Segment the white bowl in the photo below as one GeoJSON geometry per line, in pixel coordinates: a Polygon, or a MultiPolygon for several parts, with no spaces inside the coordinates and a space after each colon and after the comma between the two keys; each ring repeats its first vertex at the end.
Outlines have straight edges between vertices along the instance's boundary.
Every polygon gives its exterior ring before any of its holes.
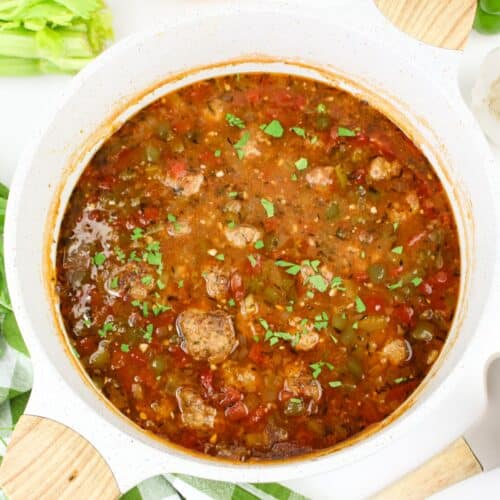
{"type": "Polygon", "coordinates": [[[321,12],[297,13],[284,8],[232,8],[217,16],[201,14],[178,20],[151,33],[136,35],[111,48],[75,78],[51,121],[21,161],[12,186],[7,215],[5,248],[8,279],[14,308],[34,362],[34,388],[26,413],[52,418],[72,427],[90,441],[110,465],[122,490],[147,477],[162,472],[182,472],[220,480],[239,481],[279,481],[332,470],[372,454],[405,433],[419,432],[432,438],[431,454],[466,429],[484,408],[483,369],[491,353],[498,351],[500,340],[494,329],[497,292],[500,282],[494,260],[498,235],[490,183],[499,181],[487,145],[461,98],[454,80],[458,55],[452,52],[424,47],[390,28],[368,0],[347,4],[328,21],[321,12]],[[449,195],[456,216],[461,243],[462,275],[457,313],[445,349],[422,385],[397,414],[388,418],[373,431],[334,452],[270,464],[239,464],[210,460],[161,443],[134,426],[110,407],[90,385],[82,371],[77,369],[58,333],[61,324],[53,310],[53,263],[58,227],[69,196],[88,160],[105,138],[136,110],[170,90],[205,77],[238,71],[275,71],[304,75],[333,83],[362,96],[387,113],[421,145],[437,171],[449,195]],[[433,429],[441,429],[439,435],[432,436],[433,429]]]}

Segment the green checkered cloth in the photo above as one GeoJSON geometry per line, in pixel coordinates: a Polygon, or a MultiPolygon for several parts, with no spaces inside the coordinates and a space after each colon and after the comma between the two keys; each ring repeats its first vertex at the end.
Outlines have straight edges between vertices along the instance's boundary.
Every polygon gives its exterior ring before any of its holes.
{"type": "MultiPolygon", "coordinates": [[[[32,369],[27,348],[23,340],[12,310],[6,284],[3,250],[3,230],[8,189],[0,183],[0,464],[15,425],[25,408],[29,397],[32,381],[32,369]]],[[[145,480],[122,496],[122,500],[154,500],[196,498],[247,500],[261,499],[266,500],[301,500],[306,498],[277,483],[253,484],[235,484],[208,480],[180,474],[166,474],[145,480]]],[[[0,489],[0,500],[6,499],[0,489]]]]}

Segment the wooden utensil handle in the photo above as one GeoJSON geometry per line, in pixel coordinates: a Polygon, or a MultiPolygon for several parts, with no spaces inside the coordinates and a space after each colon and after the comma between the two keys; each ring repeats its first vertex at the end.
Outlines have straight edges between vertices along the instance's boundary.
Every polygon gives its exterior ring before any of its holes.
{"type": "Polygon", "coordinates": [[[443,451],[424,464],[373,497],[374,500],[421,500],[458,482],[468,478],[482,471],[482,466],[471,450],[464,438],[460,438],[443,451]]]}
{"type": "Polygon", "coordinates": [[[451,49],[463,49],[471,30],[477,5],[477,0],[375,0],[375,3],[383,14],[397,27],[408,34],[428,44],[451,49]]]}
{"type": "Polygon", "coordinates": [[[115,500],[121,495],[112,472],[102,457],[92,445],[76,432],[63,425],[52,420],[24,414],[20,419],[16,426],[4,460],[0,468],[0,486],[10,500],[92,500],[115,500]]]}

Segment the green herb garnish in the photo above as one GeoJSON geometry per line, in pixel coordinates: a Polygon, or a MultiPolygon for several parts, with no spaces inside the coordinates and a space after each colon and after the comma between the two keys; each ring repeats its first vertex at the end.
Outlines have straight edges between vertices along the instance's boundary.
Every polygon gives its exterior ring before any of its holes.
{"type": "Polygon", "coordinates": [[[274,216],[275,215],[275,211],[274,204],[270,201],[264,198],[261,199],[261,204],[263,207],[265,211],[268,218],[270,218],[274,216]]]}
{"type": "Polygon", "coordinates": [[[343,127],[338,127],[337,133],[339,137],[352,137],[356,136],[356,132],[347,128],[343,127]]]}
{"type": "Polygon", "coordinates": [[[366,310],[366,306],[362,300],[359,296],[356,296],[355,300],[355,304],[356,310],[358,313],[364,313],[366,310]]]}
{"type": "Polygon", "coordinates": [[[143,229],[139,228],[134,228],[131,235],[131,239],[132,241],[136,241],[144,237],[144,233],[143,229]]]}
{"type": "Polygon", "coordinates": [[[242,129],[246,126],[243,120],[233,114],[229,113],[227,113],[225,117],[226,120],[229,125],[235,127],[242,129]]]}
{"type": "Polygon", "coordinates": [[[94,264],[99,267],[105,262],[106,258],[106,257],[103,252],[99,252],[94,255],[93,260],[94,264]]]}
{"type": "Polygon", "coordinates": [[[305,138],[306,138],[305,130],[303,128],[296,126],[295,126],[290,129],[290,130],[300,137],[305,138]]]}
{"type": "Polygon", "coordinates": [[[393,248],[392,248],[391,252],[395,254],[401,255],[403,252],[403,246],[397,246],[393,248]]]}
{"type": "Polygon", "coordinates": [[[284,130],[281,124],[278,120],[272,120],[271,122],[267,124],[261,125],[260,129],[267,134],[275,138],[280,138],[283,136],[284,130]]]}
{"type": "Polygon", "coordinates": [[[308,166],[308,161],[307,159],[302,157],[294,163],[295,166],[297,170],[301,171],[306,169],[308,166]]]}

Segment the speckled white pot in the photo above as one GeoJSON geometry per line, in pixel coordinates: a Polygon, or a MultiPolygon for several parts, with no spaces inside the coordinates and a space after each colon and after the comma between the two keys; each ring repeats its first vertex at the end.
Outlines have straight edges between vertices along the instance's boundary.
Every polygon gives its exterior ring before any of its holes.
{"type": "Polygon", "coordinates": [[[428,454],[436,451],[465,430],[480,414],[485,405],[484,369],[491,355],[500,350],[500,337],[495,330],[495,316],[500,281],[495,259],[499,233],[493,215],[497,209],[489,187],[499,181],[487,145],[460,96],[455,79],[459,53],[427,47],[396,31],[378,12],[370,0],[335,2],[343,8],[318,12],[311,8],[304,14],[273,1],[266,7],[233,6],[217,13],[199,10],[188,18],[176,19],[152,33],[135,35],[114,46],[79,74],[73,81],[49,125],[30,146],[18,168],[11,190],[6,223],[6,258],[8,279],[14,308],[34,362],[35,381],[27,413],[52,418],[78,431],[95,446],[111,467],[123,492],[142,479],[161,472],[182,472],[221,480],[240,481],[275,481],[301,477],[342,467],[388,446],[405,433],[420,432],[423,438],[431,436],[428,454]],[[407,129],[415,133],[442,178],[456,213],[462,245],[463,273],[458,314],[444,352],[407,409],[399,418],[358,442],[331,454],[271,465],[240,465],[211,461],[165,446],[132,426],[105,404],[73,365],[59,336],[47,289],[46,230],[57,238],[57,223],[86,160],[110,130],[135,110],[168,90],[203,77],[241,70],[280,71],[327,78],[310,68],[299,66],[299,62],[348,78],[352,83],[342,84],[353,91],[382,96],[407,129]],[[217,64],[214,68],[198,71],[146,94],[137,106],[126,109],[130,100],[168,78],[198,67],[217,64]],[[256,59],[255,54],[266,56],[268,62],[224,64],[232,59],[256,59]],[[61,195],[55,229],[50,225],[51,213],[61,195]]]}

